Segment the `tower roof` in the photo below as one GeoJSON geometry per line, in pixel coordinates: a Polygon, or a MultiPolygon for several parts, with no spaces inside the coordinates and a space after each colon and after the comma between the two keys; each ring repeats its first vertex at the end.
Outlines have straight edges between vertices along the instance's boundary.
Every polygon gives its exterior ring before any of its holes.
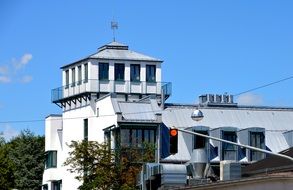
{"type": "Polygon", "coordinates": [[[115,60],[130,60],[143,61],[158,62],[162,62],[162,61],[156,58],[151,57],[131,50],[129,50],[128,46],[114,41],[99,48],[97,53],[94,54],[89,57],[91,58],[115,60]]]}
{"type": "Polygon", "coordinates": [[[112,42],[107,44],[100,47],[97,52],[85,58],[67,65],[62,66],[61,69],[65,68],[80,61],[88,59],[93,59],[112,60],[120,60],[125,61],[123,60],[137,61],[156,62],[163,62],[162,60],[146,55],[130,50],[128,46],[118,42],[114,41],[112,42]]]}

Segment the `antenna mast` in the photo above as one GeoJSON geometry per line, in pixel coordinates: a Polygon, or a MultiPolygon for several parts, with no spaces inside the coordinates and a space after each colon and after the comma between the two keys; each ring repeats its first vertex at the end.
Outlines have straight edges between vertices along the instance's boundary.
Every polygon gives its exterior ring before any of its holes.
{"type": "Polygon", "coordinates": [[[111,20],[111,28],[113,31],[113,40],[115,43],[116,38],[115,40],[115,30],[119,29],[118,28],[118,22],[117,22],[113,20],[112,22],[111,20]]]}

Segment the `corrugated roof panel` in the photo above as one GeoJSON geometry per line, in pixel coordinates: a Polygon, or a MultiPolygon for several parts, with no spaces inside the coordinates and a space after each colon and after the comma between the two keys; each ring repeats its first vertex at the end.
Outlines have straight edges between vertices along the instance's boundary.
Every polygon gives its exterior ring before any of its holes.
{"type": "Polygon", "coordinates": [[[127,120],[156,120],[156,116],[152,107],[150,103],[142,103],[124,102],[118,102],[118,106],[119,106],[121,113],[122,111],[122,116],[127,120]]]}

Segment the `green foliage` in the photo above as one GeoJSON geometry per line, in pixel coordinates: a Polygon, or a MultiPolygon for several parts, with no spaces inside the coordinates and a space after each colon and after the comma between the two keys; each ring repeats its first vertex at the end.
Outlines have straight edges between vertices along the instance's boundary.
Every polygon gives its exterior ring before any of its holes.
{"type": "Polygon", "coordinates": [[[0,141],[0,186],[2,190],[7,190],[12,188],[14,184],[13,166],[13,162],[9,159],[8,155],[9,151],[9,146],[6,144],[5,143],[4,139],[0,139],[1,143],[0,141]]]}
{"type": "Polygon", "coordinates": [[[110,150],[108,144],[95,142],[89,142],[85,141],[81,142],[72,141],[72,142],[69,146],[72,150],[69,157],[64,164],[70,167],[69,171],[77,174],[76,180],[77,179],[84,182],[78,189],[85,190],[90,190],[94,189],[101,190],[111,189],[128,190],[136,189],[136,183],[137,175],[141,169],[143,163],[149,161],[154,161],[154,145],[145,144],[143,149],[141,148],[137,149],[129,148],[122,148],[118,150],[110,150]]]}
{"type": "Polygon", "coordinates": [[[0,185],[1,189],[9,189],[13,188],[25,190],[34,190],[40,189],[42,182],[42,176],[44,168],[44,137],[36,136],[31,132],[27,130],[21,132],[18,136],[11,140],[10,142],[6,143],[1,142],[0,149],[0,185]]]}

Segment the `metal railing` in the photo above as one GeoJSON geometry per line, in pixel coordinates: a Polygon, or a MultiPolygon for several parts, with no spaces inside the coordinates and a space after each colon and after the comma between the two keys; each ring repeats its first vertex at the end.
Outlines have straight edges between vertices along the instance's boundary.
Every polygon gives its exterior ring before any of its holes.
{"type": "Polygon", "coordinates": [[[51,94],[51,102],[56,103],[63,99],[75,96],[79,94],[86,93],[94,92],[99,93],[109,93],[114,92],[112,93],[139,94],[154,94],[159,95],[163,92],[165,96],[169,97],[172,92],[172,84],[169,82],[150,82],[142,81],[138,82],[130,81],[122,81],[106,80],[88,79],[90,80],[78,81],[58,88],[52,89],[51,94]]]}

